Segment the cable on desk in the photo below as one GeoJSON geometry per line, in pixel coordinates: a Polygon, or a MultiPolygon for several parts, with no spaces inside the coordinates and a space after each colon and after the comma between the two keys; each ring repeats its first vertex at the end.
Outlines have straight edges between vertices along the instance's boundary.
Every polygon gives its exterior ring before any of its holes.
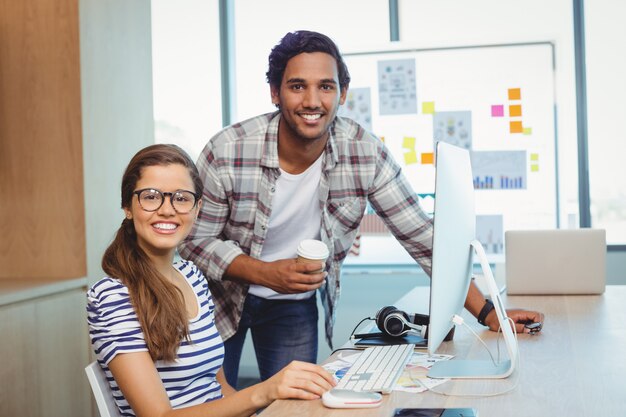
{"type": "Polygon", "coordinates": [[[336,349],[331,352],[331,355],[335,354],[336,352],[345,351],[354,351],[358,352],[363,350],[363,349],[358,347],[352,346],[354,347],[348,347],[340,348],[336,349]]]}
{"type": "Polygon", "coordinates": [[[498,361],[495,360],[490,349],[478,334],[466,323],[462,317],[458,315],[453,315],[453,322],[458,325],[461,324],[465,326],[480,342],[484,346],[488,353],[495,367],[498,365],[500,359],[499,352],[499,343],[500,337],[499,335],[497,344],[498,348],[498,361]]]}
{"type": "Polygon", "coordinates": [[[371,317],[367,317],[363,319],[354,327],[354,328],[351,333],[349,339],[353,339],[353,337],[356,332],[356,331],[361,324],[367,320],[371,320],[373,321],[377,319],[371,317]]]}

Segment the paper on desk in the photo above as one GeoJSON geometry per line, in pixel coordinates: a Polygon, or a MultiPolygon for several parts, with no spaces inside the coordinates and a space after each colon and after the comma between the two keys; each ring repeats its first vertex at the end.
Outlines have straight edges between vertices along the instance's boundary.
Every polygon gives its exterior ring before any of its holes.
{"type": "Polygon", "coordinates": [[[404,371],[396,383],[394,390],[415,393],[423,392],[430,388],[437,386],[449,381],[449,379],[434,379],[427,376],[428,371],[436,361],[452,359],[453,355],[434,355],[430,356],[426,353],[420,352],[414,352],[406,366],[404,371]]]}
{"type": "Polygon", "coordinates": [[[361,353],[360,351],[355,353],[339,353],[337,360],[323,365],[323,368],[332,374],[336,382],[340,380],[350,368],[354,364],[361,353]]]}

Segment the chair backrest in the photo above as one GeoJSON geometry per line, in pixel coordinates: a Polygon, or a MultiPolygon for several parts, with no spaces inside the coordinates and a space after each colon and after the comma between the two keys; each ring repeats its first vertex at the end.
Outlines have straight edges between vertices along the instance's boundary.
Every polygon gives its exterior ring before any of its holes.
{"type": "Polygon", "coordinates": [[[94,361],[88,365],[85,369],[86,374],[92,389],[93,394],[101,417],[121,417],[119,410],[114,400],[109,384],[103,371],[98,363],[94,361]]]}

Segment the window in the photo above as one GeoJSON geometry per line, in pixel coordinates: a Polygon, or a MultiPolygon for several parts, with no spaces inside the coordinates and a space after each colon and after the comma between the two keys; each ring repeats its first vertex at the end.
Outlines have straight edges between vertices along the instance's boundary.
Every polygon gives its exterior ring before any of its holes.
{"type": "Polygon", "coordinates": [[[167,0],[153,0],[152,5],[153,83],[155,131],[156,143],[176,143],[188,152],[195,161],[207,141],[222,128],[219,25],[218,1],[188,0],[174,2],[167,0]]]}
{"type": "Polygon", "coordinates": [[[626,3],[618,1],[604,0],[595,0],[591,2],[585,2],[585,14],[588,138],[591,211],[591,227],[607,229],[607,244],[626,245],[626,178],[623,174],[623,161],[626,154],[626,135],[620,126],[626,112],[626,77],[626,56],[620,52],[626,45],[626,28],[623,24],[626,14],[626,3]]]}

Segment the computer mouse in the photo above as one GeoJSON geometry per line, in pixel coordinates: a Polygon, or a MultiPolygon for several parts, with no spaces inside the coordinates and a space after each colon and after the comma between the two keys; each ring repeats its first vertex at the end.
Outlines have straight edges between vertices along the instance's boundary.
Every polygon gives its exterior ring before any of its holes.
{"type": "Polygon", "coordinates": [[[340,389],[332,389],[322,394],[322,401],[323,405],[329,408],[372,408],[380,406],[382,402],[382,394],[375,392],[363,392],[340,389]]]}

